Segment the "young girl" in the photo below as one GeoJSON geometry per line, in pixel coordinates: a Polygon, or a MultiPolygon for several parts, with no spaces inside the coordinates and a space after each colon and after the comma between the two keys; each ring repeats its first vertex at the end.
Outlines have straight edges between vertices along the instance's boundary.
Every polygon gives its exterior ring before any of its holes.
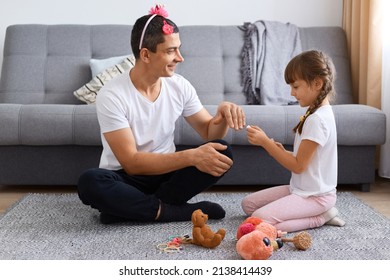
{"type": "Polygon", "coordinates": [[[337,136],[334,115],[329,102],[334,93],[334,87],[335,71],[334,66],[330,58],[320,51],[313,50],[302,53],[291,60],[285,70],[285,82],[291,86],[291,95],[297,99],[301,107],[308,107],[305,115],[301,117],[300,121],[294,129],[295,135],[293,152],[285,150],[281,144],[268,137],[262,129],[256,126],[247,126],[247,138],[251,144],[263,147],[269,154],[283,166],[292,172],[290,184],[265,189],[246,196],[242,202],[242,208],[246,214],[258,217],[275,226],[279,230],[291,232],[318,227],[327,224],[342,226],[346,223],[338,217],[338,210],[334,207],[336,202],[337,168],[337,136]]]}

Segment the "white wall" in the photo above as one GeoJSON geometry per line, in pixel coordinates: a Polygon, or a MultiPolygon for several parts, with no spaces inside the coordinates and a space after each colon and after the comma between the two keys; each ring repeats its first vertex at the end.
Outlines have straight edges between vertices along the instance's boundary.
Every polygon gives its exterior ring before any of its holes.
{"type": "Polygon", "coordinates": [[[164,4],[169,13],[169,17],[179,26],[186,25],[240,25],[246,22],[252,22],[260,19],[294,23],[299,26],[342,26],[342,0],[190,0],[108,0],[17,0],[7,0],[0,3],[0,66],[2,62],[4,39],[6,27],[13,24],[37,23],[42,24],[133,24],[137,18],[147,13],[150,7],[158,3],[164,4]]]}

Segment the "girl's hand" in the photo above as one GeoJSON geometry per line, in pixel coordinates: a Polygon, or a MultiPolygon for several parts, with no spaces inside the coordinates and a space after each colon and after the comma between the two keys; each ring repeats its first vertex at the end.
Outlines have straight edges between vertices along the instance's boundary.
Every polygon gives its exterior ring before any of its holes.
{"type": "Polygon", "coordinates": [[[281,143],[269,138],[262,129],[256,126],[249,126],[248,124],[247,129],[247,137],[249,142],[254,145],[263,146],[266,141],[271,141],[279,148],[284,151],[287,151],[281,143]]]}
{"type": "Polygon", "coordinates": [[[266,134],[260,127],[251,125],[250,127],[248,124],[247,129],[247,136],[249,143],[259,146],[263,146],[266,141],[270,140],[266,134]]]}

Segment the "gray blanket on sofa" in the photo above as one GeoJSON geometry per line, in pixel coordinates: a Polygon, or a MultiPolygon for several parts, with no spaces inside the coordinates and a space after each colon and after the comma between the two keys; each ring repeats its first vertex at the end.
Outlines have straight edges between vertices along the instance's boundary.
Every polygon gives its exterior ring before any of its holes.
{"type": "Polygon", "coordinates": [[[263,20],[252,23],[245,23],[243,27],[245,34],[244,46],[242,52],[242,58],[241,73],[244,92],[246,96],[248,104],[283,105],[294,104],[295,100],[290,94],[290,87],[285,83],[284,76],[284,70],[290,59],[301,52],[302,50],[298,27],[292,24],[272,21],[261,21],[263,20]]]}

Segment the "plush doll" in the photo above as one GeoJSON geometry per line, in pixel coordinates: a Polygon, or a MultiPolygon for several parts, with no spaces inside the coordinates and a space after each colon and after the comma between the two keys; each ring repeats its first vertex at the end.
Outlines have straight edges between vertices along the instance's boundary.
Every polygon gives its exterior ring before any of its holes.
{"type": "Polygon", "coordinates": [[[243,259],[248,260],[265,260],[269,258],[273,254],[274,248],[271,243],[271,241],[262,231],[255,230],[243,236],[237,241],[236,245],[236,249],[238,253],[243,259]]]}
{"type": "Polygon", "coordinates": [[[256,227],[258,225],[263,221],[259,218],[255,217],[249,217],[243,221],[240,225],[237,230],[236,237],[238,241],[243,235],[253,231],[256,227]]]}
{"type": "Polygon", "coordinates": [[[265,222],[261,219],[257,217],[248,217],[241,223],[237,230],[237,234],[236,235],[237,239],[239,239],[244,235],[256,229],[262,231],[267,235],[273,239],[274,239],[278,238],[287,233],[278,230],[273,226],[270,224],[265,222]]]}
{"type": "Polygon", "coordinates": [[[220,229],[216,232],[213,232],[207,224],[208,218],[207,214],[203,213],[201,209],[196,209],[192,214],[192,220],[193,226],[192,235],[192,242],[193,244],[208,248],[214,248],[218,246],[224,238],[226,233],[225,229],[220,229]]]}
{"type": "Polygon", "coordinates": [[[274,251],[282,247],[283,243],[278,238],[283,234],[270,224],[264,222],[260,219],[255,217],[250,217],[243,221],[238,228],[236,236],[238,240],[236,244],[236,249],[239,254],[243,259],[248,260],[266,260],[272,255],[274,251]]]}
{"type": "Polygon", "coordinates": [[[302,250],[307,250],[312,245],[312,239],[310,234],[305,231],[299,233],[292,238],[281,237],[288,233],[279,231],[275,227],[268,223],[264,222],[259,218],[253,217],[249,217],[241,223],[237,230],[237,234],[236,235],[238,240],[236,246],[236,250],[243,259],[250,260],[267,260],[273,253],[273,252],[279,249],[283,246],[283,242],[292,242],[297,249],[302,250]]]}

